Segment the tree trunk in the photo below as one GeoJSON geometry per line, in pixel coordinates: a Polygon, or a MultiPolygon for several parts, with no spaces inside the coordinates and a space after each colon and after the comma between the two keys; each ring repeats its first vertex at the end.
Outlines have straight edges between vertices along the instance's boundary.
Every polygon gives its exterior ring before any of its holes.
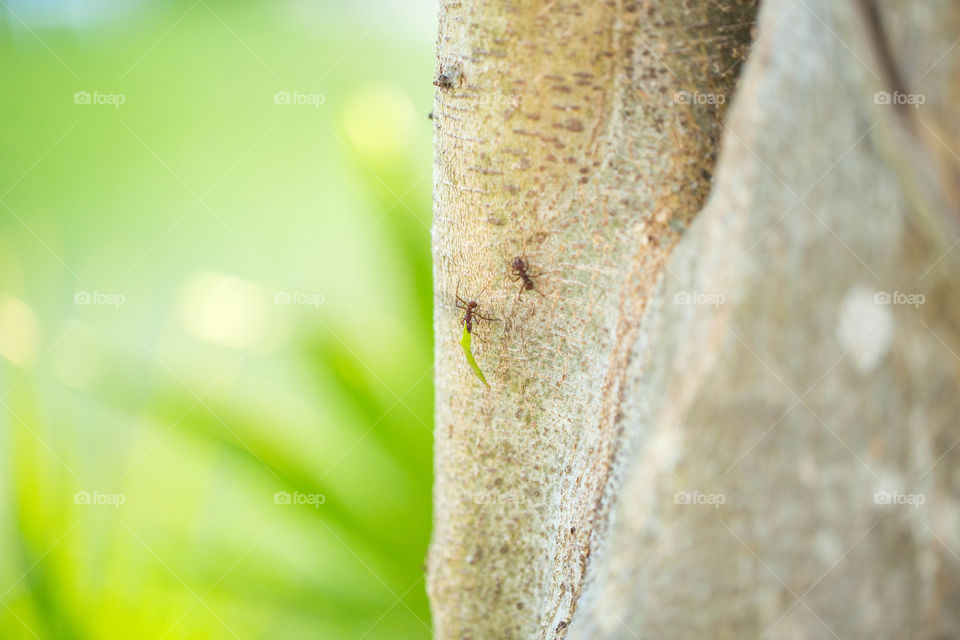
{"type": "Polygon", "coordinates": [[[726,127],[722,124],[755,14],[752,1],[516,3],[478,1],[442,3],[436,103],[435,192],[436,470],[434,532],[427,576],[438,638],[532,638],[955,637],[960,631],[960,474],[956,473],[960,320],[957,307],[958,232],[956,96],[960,7],[954,2],[770,0],[762,5],[759,25],[726,127]],[[498,321],[477,321],[473,345],[491,390],[474,377],[459,346],[459,293],[498,321]],[[511,279],[508,261],[523,256],[536,276],[532,292],[511,279]],[[875,92],[890,92],[894,102],[925,104],[882,104],[875,92]]]}

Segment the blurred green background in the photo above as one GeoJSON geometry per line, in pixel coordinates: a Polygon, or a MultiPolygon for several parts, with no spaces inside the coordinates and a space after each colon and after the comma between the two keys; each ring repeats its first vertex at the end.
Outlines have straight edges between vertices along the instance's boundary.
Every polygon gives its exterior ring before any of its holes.
{"type": "Polygon", "coordinates": [[[435,2],[419,0],[385,2],[1,0],[0,10],[0,639],[220,638],[427,638],[430,626],[422,571],[430,527],[432,368],[429,230],[431,153],[435,2]]]}

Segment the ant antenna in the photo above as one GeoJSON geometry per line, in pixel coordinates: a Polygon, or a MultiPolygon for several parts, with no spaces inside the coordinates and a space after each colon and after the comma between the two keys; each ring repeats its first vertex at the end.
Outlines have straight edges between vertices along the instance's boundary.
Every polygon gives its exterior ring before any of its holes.
{"type": "Polygon", "coordinates": [[[481,297],[483,293],[492,282],[493,278],[493,274],[488,279],[486,283],[478,293],[475,298],[476,299],[480,298],[481,297]]]}

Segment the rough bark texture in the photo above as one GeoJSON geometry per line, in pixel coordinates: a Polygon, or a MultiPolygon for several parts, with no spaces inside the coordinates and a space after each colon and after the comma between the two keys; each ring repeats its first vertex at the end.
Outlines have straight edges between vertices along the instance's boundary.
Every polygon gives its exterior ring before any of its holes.
{"type": "Polygon", "coordinates": [[[589,568],[592,579],[572,628],[571,638],[605,638],[956,638],[960,632],[960,517],[958,357],[960,350],[956,248],[943,257],[954,238],[937,235],[956,225],[953,195],[937,186],[955,184],[957,142],[958,55],[945,55],[960,36],[960,7],[954,2],[882,2],[877,25],[854,2],[772,0],[763,6],[759,40],[751,52],[730,119],[712,198],[670,260],[669,274],[645,318],[654,348],[626,381],[638,401],[622,407],[628,444],[626,481],[617,493],[607,552],[589,568]],[[927,102],[918,109],[874,103],[875,91],[922,93],[927,102]],[[695,291],[723,294],[720,306],[674,304],[678,295],[695,291]],[[925,296],[884,303],[878,291],[925,296]],[[884,69],[887,53],[898,69],[884,69]]]}
{"type": "Polygon", "coordinates": [[[436,486],[434,535],[429,560],[429,588],[438,638],[554,637],[564,635],[578,603],[588,559],[600,543],[614,456],[625,378],[639,331],[639,319],[661,273],[669,249],[705,201],[721,130],[719,119],[737,76],[739,56],[747,49],[755,9],[753,1],[678,2],[668,1],[629,3],[443,2],[437,77],[435,171],[436,486]],[[478,323],[477,358],[493,388],[488,391],[472,376],[457,341],[461,312],[453,306],[458,282],[461,295],[478,300],[481,312],[500,321],[478,323]],[[519,284],[509,278],[508,261],[518,255],[528,260],[537,288],[518,297],[519,284]]]}
{"type": "Polygon", "coordinates": [[[428,573],[436,634],[439,638],[708,638],[783,637],[943,638],[960,636],[960,476],[957,472],[960,358],[957,160],[960,11],[957,2],[774,0],[764,3],[758,33],[725,132],[722,108],[674,96],[732,95],[738,56],[748,43],[754,7],[750,2],[663,2],[632,3],[443,3],[436,116],[435,236],[437,404],[435,522],[428,573]],[[472,375],[457,344],[459,313],[452,304],[457,283],[499,322],[480,322],[478,359],[493,387],[488,392],[472,375]],[[506,260],[523,254],[542,276],[519,299],[506,260]],[[875,103],[876,91],[922,94],[926,102],[917,109],[875,103]],[[712,161],[722,135],[723,149],[715,182],[712,161]],[[874,298],[879,291],[925,297],[921,298],[874,298]],[[692,224],[713,182],[711,200],[692,224]]]}

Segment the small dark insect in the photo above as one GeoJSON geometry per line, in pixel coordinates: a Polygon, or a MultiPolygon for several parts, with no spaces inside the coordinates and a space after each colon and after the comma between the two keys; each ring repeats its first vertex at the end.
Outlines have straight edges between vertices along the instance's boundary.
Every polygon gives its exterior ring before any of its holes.
{"type": "Polygon", "coordinates": [[[456,307],[465,311],[464,317],[461,320],[460,324],[464,325],[468,333],[473,333],[473,322],[477,319],[481,319],[489,321],[495,321],[496,319],[487,317],[482,315],[477,311],[478,307],[478,303],[474,300],[468,301],[459,296],[459,284],[458,282],[456,294],[456,307]]]}
{"type": "Polygon", "coordinates": [[[543,274],[537,273],[531,273],[529,270],[529,263],[523,258],[518,256],[514,257],[510,265],[511,269],[511,273],[515,281],[522,281],[520,289],[518,293],[518,299],[524,291],[535,290],[535,285],[533,278],[538,277],[543,274]]]}
{"type": "Polygon", "coordinates": [[[433,84],[442,90],[446,91],[462,85],[464,80],[461,69],[458,63],[456,63],[447,68],[441,67],[441,70],[433,84]]]}
{"type": "MultiPolygon", "coordinates": [[[[491,388],[483,373],[472,352],[471,346],[473,331],[473,325],[474,321],[479,319],[488,320],[497,320],[481,315],[478,311],[478,303],[474,300],[468,301],[459,296],[459,283],[458,281],[456,296],[456,307],[465,311],[464,315],[460,323],[464,327],[459,341],[464,353],[466,359],[470,367],[483,384],[488,388],[491,388]]],[[[481,295],[486,286],[486,284],[481,291],[481,295]]]]}
{"type": "Polygon", "coordinates": [[[427,115],[428,119],[433,120],[434,118],[434,112],[432,111],[427,115]]]}

